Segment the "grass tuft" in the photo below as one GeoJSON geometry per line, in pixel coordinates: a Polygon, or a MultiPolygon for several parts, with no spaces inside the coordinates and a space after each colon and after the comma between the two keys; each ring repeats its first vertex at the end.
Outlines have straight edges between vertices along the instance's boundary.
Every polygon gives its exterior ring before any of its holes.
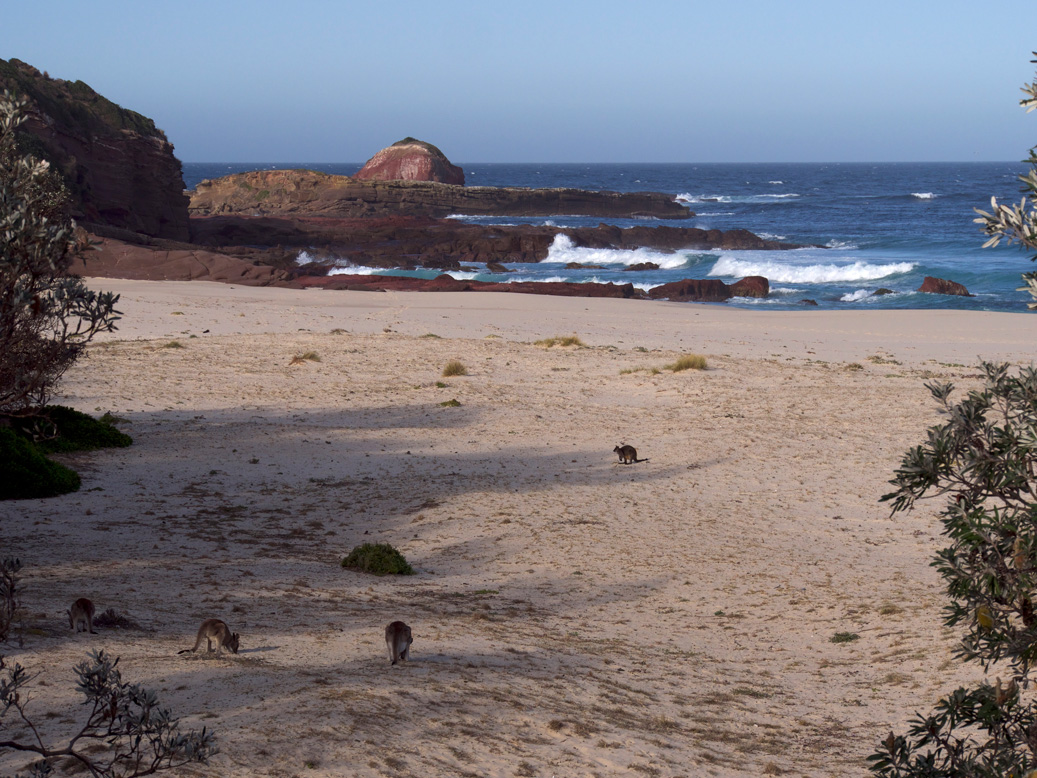
{"type": "Polygon", "coordinates": [[[860,637],[857,633],[843,632],[836,632],[831,639],[830,637],[830,642],[835,643],[846,643],[853,642],[859,639],[860,637]]]}
{"type": "Polygon", "coordinates": [[[534,345],[542,346],[548,348],[556,346],[568,347],[585,348],[586,344],[576,335],[568,336],[555,336],[535,341],[534,345]]]}
{"type": "Polygon", "coordinates": [[[664,369],[674,372],[679,372],[691,369],[699,370],[703,370],[707,369],[707,361],[705,356],[694,354],[686,354],[681,356],[673,363],[666,365],[664,369]]]}
{"type": "Polygon", "coordinates": [[[463,376],[468,375],[467,368],[458,360],[451,360],[444,366],[442,374],[443,377],[463,376]]]}

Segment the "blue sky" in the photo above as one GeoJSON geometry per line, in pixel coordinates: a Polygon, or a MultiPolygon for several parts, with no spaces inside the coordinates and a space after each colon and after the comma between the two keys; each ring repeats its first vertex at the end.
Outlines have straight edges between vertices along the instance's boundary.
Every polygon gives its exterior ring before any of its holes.
{"type": "Polygon", "coordinates": [[[437,144],[454,162],[713,162],[1019,160],[1037,140],[1037,116],[1019,108],[1020,86],[1034,78],[1031,51],[1037,47],[1033,0],[997,0],[991,3],[902,0],[777,0],[590,2],[353,2],[322,0],[175,3],[37,0],[5,3],[0,22],[0,59],[21,59],[57,78],[84,81],[107,98],[155,119],[185,162],[363,162],[384,146],[409,135],[437,144]]]}

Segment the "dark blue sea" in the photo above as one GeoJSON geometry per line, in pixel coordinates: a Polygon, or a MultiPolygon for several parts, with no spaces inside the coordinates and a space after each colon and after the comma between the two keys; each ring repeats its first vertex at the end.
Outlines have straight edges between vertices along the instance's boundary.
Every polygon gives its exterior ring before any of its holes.
{"type": "MultiPolygon", "coordinates": [[[[681,278],[718,278],[728,283],[750,274],[769,278],[771,295],[763,300],[737,298],[725,304],[745,307],[802,308],[802,299],[812,299],[825,309],[933,308],[1024,312],[1030,297],[1019,290],[1021,273],[1037,269],[1029,255],[1016,247],[981,248],[986,239],[974,221],[976,208],[989,210],[991,195],[1001,200],[1019,201],[1024,163],[686,164],[462,164],[468,186],[571,187],[594,190],[669,192],[697,213],[691,220],[656,223],[724,230],[745,228],[765,238],[821,246],[788,251],[687,251],[670,254],[648,251],[607,251],[576,248],[560,235],[545,262],[510,265],[516,272],[495,276],[476,264],[452,276],[494,281],[557,280],[632,283],[644,289],[681,278]],[[967,298],[917,293],[925,275],[963,283],[974,296],[967,298]],[[661,266],[657,271],[627,272],[624,267],[649,260],[661,266]],[[599,265],[604,269],[564,269],[571,262],[599,265]],[[877,289],[890,289],[894,293],[874,296],[877,289]]],[[[189,189],[202,180],[255,169],[306,168],[344,175],[354,174],[362,164],[316,164],[294,163],[232,164],[184,163],[184,178],[189,189]]],[[[603,220],[559,214],[546,218],[454,217],[467,222],[493,224],[533,223],[562,227],[596,225],[603,220]]],[[[409,272],[351,268],[344,272],[392,273],[433,277],[434,271],[409,272]]],[[[647,220],[608,220],[617,226],[645,225],[647,220]]]]}

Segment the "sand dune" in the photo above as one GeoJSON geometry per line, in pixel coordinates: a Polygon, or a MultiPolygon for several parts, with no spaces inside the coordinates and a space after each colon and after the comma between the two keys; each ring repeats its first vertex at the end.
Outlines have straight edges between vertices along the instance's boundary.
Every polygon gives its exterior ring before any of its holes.
{"type": "MultiPolygon", "coordinates": [[[[23,645],[4,646],[7,657],[43,674],[31,707],[55,739],[78,715],[70,667],[94,647],[118,654],[125,677],[152,687],[187,727],[212,727],[222,743],[211,767],[182,774],[239,776],[866,775],[865,759],[885,734],[979,671],[951,660],[956,634],[941,626],[942,588],[928,561],[940,545],[935,502],[893,520],[879,500],[901,455],[940,419],[923,383],[932,377],[974,387],[977,357],[1031,361],[1037,316],[939,311],[770,313],[694,305],[486,294],[341,293],[105,279],[90,285],[122,293],[123,325],[69,373],[55,402],[126,418],[132,448],[67,457],[85,478],[81,492],[58,499],[0,504],[5,550],[25,563],[23,645]],[[398,547],[419,572],[409,578],[376,578],[345,570],[338,563],[355,544],[384,541],[398,547]],[[73,635],[63,612],[80,595],[130,616],[142,628],[73,635]],[[242,635],[241,653],[220,659],[178,654],[207,616],[221,618],[242,635]],[[415,630],[410,662],[390,668],[381,632],[395,618],[415,630]],[[687,351],[707,355],[709,370],[674,373],[662,368],[687,351]],[[579,334],[586,348],[547,348],[532,341],[558,334],[579,334]],[[619,441],[635,445],[648,462],[621,466],[611,450],[619,441]],[[442,366],[456,358],[469,375],[443,379],[442,366]],[[852,643],[831,642],[836,633],[857,634],[852,643]]],[[[23,768],[24,755],[0,755],[0,773],[23,768]]]]}

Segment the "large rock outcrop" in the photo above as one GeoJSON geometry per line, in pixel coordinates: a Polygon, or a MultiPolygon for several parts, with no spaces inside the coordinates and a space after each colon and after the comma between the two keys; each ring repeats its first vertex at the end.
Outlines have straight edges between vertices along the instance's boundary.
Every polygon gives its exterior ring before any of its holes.
{"type": "Polygon", "coordinates": [[[596,227],[562,228],[539,225],[496,226],[468,224],[454,219],[440,220],[394,216],[378,218],[354,219],[215,216],[192,218],[193,241],[209,247],[281,247],[307,250],[318,263],[340,259],[353,264],[389,268],[425,268],[458,269],[461,262],[499,263],[540,262],[547,258],[557,236],[565,235],[574,246],[596,249],[626,249],[648,248],[663,251],[723,249],[790,249],[798,245],[765,240],[744,230],[722,231],[660,226],[623,228],[603,224],[596,227]]]}
{"type": "Polygon", "coordinates": [[[19,148],[47,160],[61,175],[71,195],[72,215],[82,223],[105,225],[157,237],[181,240],[188,239],[188,199],[184,194],[182,170],[171,145],[152,120],[109,101],[81,81],[72,82],[56,79],[18,60],[0,60],[0,87],[28,101],[27,118],[19,134],[19,148]]]}
{"type": "Polygon", "coordinates": [[[385,181],[396,180],[437,182],[447,184],[463,186],[465,182],[463,169],[450,162],[440,149],[431,144],[408,137],[380,151],[371,158],[354,177],[360,180],[378,180],[385,181]]]}
{"type": "Polygon", "coordinates": [[[972,296],[964,285],[950,280],[926,276],[917,292],[970,297],[972,296]]]}
{"type": "Polygon", "coordinates": [[[663,219],[687,219],[695,214],[668,194],[649,192],[626,193],[559,188],[545,189],[481,187],[469,187],[426,181],[400,181],[360,180],[354,177],[331,175],[309,170],[274,170],[248,172],[200,182],[191,194],[190,211],[193,216],[228,214],[257,215],[290,215],[353,218],[401,214],[439,218],[454,214],[512,216],[582,215],[603,218],[653,217],[663,219]]]}

